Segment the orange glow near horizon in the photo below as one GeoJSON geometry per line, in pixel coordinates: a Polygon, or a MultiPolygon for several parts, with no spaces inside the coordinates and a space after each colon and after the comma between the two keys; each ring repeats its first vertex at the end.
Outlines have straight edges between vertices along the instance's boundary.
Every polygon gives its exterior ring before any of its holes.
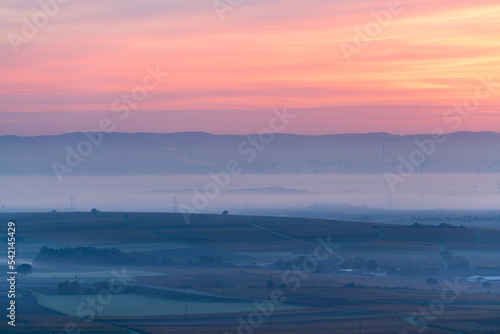
{"type": "MultiPolygon", "coordinates": [[[[142,82],[147,66],[160,66],[162,70],[170,73],[169,77],[138,106],[136,110],[249,110],[241,114],[242,120],[254,118],[252,111],[284,106],[291,108],[400,105],[405,106],[454,106],[475,92],[481,77],[491,76],[499,83],[500,39],[500,6],[496,0],[401,1],[400,12],[392,15],[388,26],[380,26],[380,31],[347,62],[340,47],[343,42],[354,46],[355,30],[373,22],[372,11],[386,10],[388,1],[363,0],[354,2],[318,1],[291,2],[285,0],[244,2],[220,20],[211,2],[159,0],[127,4],[116,0],[102,1],[69,2],[26,44],[19,44],[19,53],[14,52],[7,37],[9,33],[21,33],[23,16],[30,18],[41,9],[37,4],[21,5],[26,1],[7,0],[0,11],[3,22],[0,43],[0,112],[32,112],[107,111],[114,100],[142,82]]],[[[327,133],[329,123],[343,119],[345,132],[357,132],[360,120],[367,122],[366,131],[383,129],[386,124],[388,132],[413,133],[415,124],[419,125],[420,133],[439,125],[440,118],[423,112],[409,116],[406,125],[399,111],[377,112],[380,108],[367,107],[365,111],[360,111],[313,113],[316,119],[308,121],[307,133],[327,133]]],[[[496,90],[486,99],[481,101],[481,116],[460,130],[492,130],[500,112],[500,84],[495,84],[496,90]]],[[[234,133],[247,131],[235,124],[234,133]]],[[[219,120],[214,119],[213,132],[217,132],[219,120]]],[[[192,119],[192,130],[200,126],[192,119]]],[[[165,118],[156,121],[167,121],[170,114],[165,112],[165,118]]],[[[210,133],[210,124],[203,124],[210,133]]]]}

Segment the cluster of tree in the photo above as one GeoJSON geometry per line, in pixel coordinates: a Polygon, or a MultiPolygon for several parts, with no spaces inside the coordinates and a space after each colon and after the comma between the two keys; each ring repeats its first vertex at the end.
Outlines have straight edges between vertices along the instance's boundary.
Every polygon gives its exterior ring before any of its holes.
{"type": "Polygon", "coordinates": [[[438,283],[438,281],[437,280],[433,278],[430,278],[426,280],[426,284],[431,285],[429,286],[437,285],[438,283]]]}
{"type": "Polygon", "coordinates": [[[393,271],[387,272],[391,275],[412,276],[416,277],[423,276],[432,278],[436,278],[440,276],[441,272],[441,268],[437,266],[426,267],[422,267],[411,264],[407,264],[403,266],[396,270],[396,273],[391,272],[393,271]]]}
{"type": "Polygon", "coordinates": [[[32,266],[28,264],[23,263],[17,267],[17,272],[22,275],[24,276],[32,273],[32,266]]]}
{"type": "Polygon", "coordinates": [[[77,294],[80,292],[81,286],[80,288],[80,284],[78,281],[74,281],[70,283],[67,279],[66,281],[58,283],[58,292],[61,294],[77,294]]]}
{"type": "Polygon", "coordinates": [[[56,249],[57,248],[42,247],[38,255],[33,261],[35,263],[54,264],[67,263],[101,265],[164,265],[173,264],[173,260],[167,257],[157,258],[157,257],[136,252],[123,252],[116,248],[77,247],[73,248],[68,247],[56,249]]]}
{"type": "Polygon", "coordinates": [[[370,271],[374,271],[378,269],[379,266],[377,261],[373,259],[365,260],[365,258],[361,257],[356,257],[353,259],[347,259],[342,265],[343,268],[356,269],[365,269],[370,271]]]}
{"type": "Polygon", "coordinates": [[[93,285],[96,290],[97,291],[110,290],[111,285],[109,281],[107,279],[106,281],[102,281],[94,282],[93,285]]]}
{"type": "MultiPolygon", "coordinates": [[[[305,256],[301,256],[293,260],[286,260],[280,259],[274,262],[273,266],[277,269],[284,270],[289,270],[295,268],[299,268],[299,270],[302,270],[304,266],[303,264],[307,262],[307,258],[305,256]]],[[[329,268],[327,264],[323,263],[317,263],[317,267],[314,273],[322,273],[332,269],[333,268],[329,268]]]]}
{"type": "Polygon", "coordinates": [[[413,216],[404,217],[399,219],[399,222],[403,223],[414,222],[423,223],[421,222],[432,223],[438,223],[442,222],[447,223],[458,223],[478,221],[500,221],[500,215],[496,216],[471,216],[449,217],[450,216],[442,217],[435,216],[427,217],[422,217],[419,215],[411,215],[413,216]]]}
{"type": "Polygon", "coordinates": [[[465,226],[462,225],[458,226],[452,225],[448,223],[442,223],[438,225],[434,225],[417,223],[414,223],[408,227],[413,228],[448,228],[457,229],[455,228],[465,229],[465,226]]]}
{"type": "Polygon", "coordinates": [[[469,268],[470,264],[470,259],[468,258],[469,257],[456,255],[448,251],[444,250],[440,252],[440,254],[443,259],[447,264],[449,268],[456,269],[465,269],[469,268]]]}
{"type": "Polygon", "coordinates": [[[380,266],[376,260],[372,259],[367,260],[362,257],[356,257],[353,259],[347,259],[340,267],[346,269],[363,270],[374,271],[378,269],[384,270],[388,275],[397,276],[395,275],[406,276],[425,276],[431,278],[436,278],[440,276],[441,272],[441,268],[437,266],[423,267],[418,266],[411,264],[407,264],[403,266],[398,267],[388,262],[380,266]]]}
{"type": "Polygon", "coordinates": [[[277,285],[276,284],[271,276],[266,282],[266,287],[269,288],[273,288],[277,285]]]}

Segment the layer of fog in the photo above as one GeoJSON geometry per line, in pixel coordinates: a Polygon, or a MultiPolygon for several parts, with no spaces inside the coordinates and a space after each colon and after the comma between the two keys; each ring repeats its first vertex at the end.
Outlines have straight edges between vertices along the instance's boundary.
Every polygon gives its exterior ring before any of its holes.
{"type": "Polygon", "coordinates": [[[89,211],[93,207],[103,211],[172,212],[185,208],[193,212],[216,213],[228,210],[233,213],[252,214],[252,210],[272,209],[276,210],[294,207],[306,207],[316,204],[326,204],[334,206],[352,206],[399,210],[462,209],[479,210],[500,209],[500,174],[434,174],[414,175],[397,184],[393,193],[383,175],[341,175],[333,174],[323,175],[298,174],[262,175],[238,175],[231,178],[228,185],[223,189],[215,184],[211,177],[207,175],[122,176],[110,176],[100,177],[88,176],[66,177],[61,184],[55,177],[25,176],[0,177],[0,210],[4,206],[5,212],[24,211],[89,211]]]}

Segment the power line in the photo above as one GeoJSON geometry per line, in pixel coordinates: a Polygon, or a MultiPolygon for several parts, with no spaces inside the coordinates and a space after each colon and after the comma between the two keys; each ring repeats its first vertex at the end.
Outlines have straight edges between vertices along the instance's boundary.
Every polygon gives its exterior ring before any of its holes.
{"type": "Polygon", "coordinates": [[[420,170],[421,174],[421,183],[423,180],[423,171],[424,161],[423,154],[421,151],[421,166],[420,170]]]}
{"type": "Polygon", "coordinates": [[[392,211],[393,206],[393,202],[394,200],[392,194],[391,190],[390,192],[389,190],[389,194],[388,196],[385,200],[384,203],[388,202],[390,212],[391,211],[392,211]]]}

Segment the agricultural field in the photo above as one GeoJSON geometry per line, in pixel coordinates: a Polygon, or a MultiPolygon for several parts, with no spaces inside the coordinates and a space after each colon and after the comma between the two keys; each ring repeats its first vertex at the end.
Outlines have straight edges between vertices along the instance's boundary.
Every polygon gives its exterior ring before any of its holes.
{"type": "MultiPolygon", "coordinates": [[[[183,316],[188,308],[190,316],[191,315],[238,313],[252,312],[256,310],[255,305],[250,302],[220,301],[197,301],[169,300],[141,295],[129,294],[121,294],[114,296],[102,306],[102,310],[98,311],[98,316],[107,317],[134,317],[157,316],[183,316]]],[[[92,295],[64,296],[56,295],[42,295],[38,297],[39,305],[70,316],[81,317],[78,311],[80,305],[86,305],[88,299],[91,301],[96,297],[92,295]]],[[[280,304],[276,306],[276,311],[305,309],[306,308],[288,304],[280,304]]]]}
{"type": "MultiPolygon", "coordinates": [[[[325,333],[500,333],[500,281],[487,284],[465,282],[467,277],[475,275],[500,276],[500,244],[497,239],[500,228],[475,226],[457,226],[433,227],[296,218],[218,215],[192,215],[188,225],[180,214],[129,213],[0,214],[0,219],[16,220],[19,258],[33,267],[31,275],[19,276],[19,322],[15,332],[36,333],[62,332],[68,322],[74,322],[83,333],[325,333]],[[42,246],[58,256],[75,248],[70,261],[37,259],[42,246]],[[96,258],[94,262],[83,254],[90,250],[112,249],[116,260],[96,258]],[[135,259],[133,263],[124,263],[122,259],[135,259]]],[[[8,288],[3,278],[0,287],[8,288]]]]}

